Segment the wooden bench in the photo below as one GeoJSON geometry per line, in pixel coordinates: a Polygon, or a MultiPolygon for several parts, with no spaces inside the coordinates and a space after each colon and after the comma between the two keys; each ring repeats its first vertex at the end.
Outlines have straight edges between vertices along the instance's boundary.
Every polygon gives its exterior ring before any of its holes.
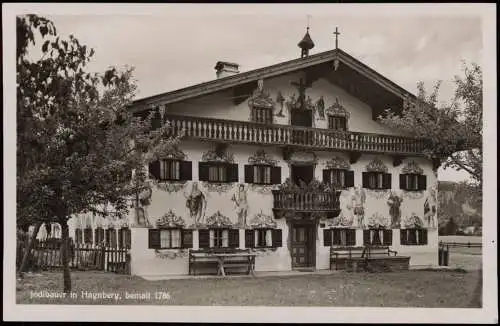
{"type": "Polygon", "coordinates": [[[385,256],[391,256],[391,253],[394,257],[395,256],[397,255],[397,251],[395,251],[391,250],[388,246],[365,246],[365,249],[363,253],[363,257],[368,257],[366,258],[385,256]]]}
{"type": "Polygon", "coordinates": [[[342,262],[345,270],[351,262],[356,261],[356,262],[360,261],[363,256],[366,247],[358,247],[354,246],[346,247],[335,247],[331,246],[330,249],[330,269],[332,269],[334,263],[335,265],[335,270],[338,270],[342,262]]]}
{"type": "Polygon", "coordinates": [[[252,254],[249,249],[219,248],[205,248],[207,249],[190,250],[189,255],[189,275],[198,275],[198,271],[202,269],[215,271],[219,274],[225,275],[225,271],[228,269],[232,271],[236,269],[243,269],[248,274],[252,273],[253,275],[255,260],[255,255],[252,254]]]}

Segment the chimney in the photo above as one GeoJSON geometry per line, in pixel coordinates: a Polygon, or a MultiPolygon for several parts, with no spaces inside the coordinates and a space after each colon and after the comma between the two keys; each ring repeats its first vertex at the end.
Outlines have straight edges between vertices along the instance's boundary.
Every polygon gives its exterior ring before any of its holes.
{"type": "Polygon", "coordinates": [[[233,75],[240,73],[238,69],[239,65],[238,64],[229,62],[218,61],[215,66],[217,78],[222,78],[233,75]]]}

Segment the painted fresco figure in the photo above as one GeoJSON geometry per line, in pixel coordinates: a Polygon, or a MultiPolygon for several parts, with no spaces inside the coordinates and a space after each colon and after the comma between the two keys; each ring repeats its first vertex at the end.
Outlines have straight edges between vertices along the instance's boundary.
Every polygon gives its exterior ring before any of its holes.
{"type": "Polygon", "coordinates": [[[186,196],[186,207],[190,210],[190,215],[196,226],[201,223],[205,212],[207,203],[205,196],[198,188],[198,182],[193,182],[192,186],[192,190],[190,194],[186,196]]]}
{"type": "Polygon", "coordinates": [[[321,96],[319,100],[316,103],[316,109],[318,113],[319,118],[323,120],[324,118],[325,120],[325,113],[324,108],[325,110],[325,104],[323,96],[321,96]]]}
{"type": "Polygon", "coordinates": [[[364,224],[364,214],[365,216],[364,208],[364,204],[366,200],[366,194],[364,190],[358,186],[357,185],[354,189],[354,193],[351,199],[351,200],[353,204],[354,211],[354,215],[356,218],[356,225],[361,228],[364,224]]]}
{"type": "Polygon", "coordinates": [[[245,227],[247,226],[246,222],[248,210],[247,190],[245,189],[244,184],[240,184],[237,193],[232,196],[231,200],[235,202],[238,218],[238,223],[240,227],[245,227]]]}
{"type": "Polygon", "coordinates": [[[424,206],[424,218],[429,228],[437,228],[437,203],[435,187],[432,187],[425,201],[424,206]]]}
{"type": "Polygon", "coordinates": [[[400,196],[391,191],[388,199],[387,203],[389,206],[389,214],[391,217],[391,227],[393,228],[397,228],[400,226],[401,220],[401,204],[403,200],[400,196]]]}

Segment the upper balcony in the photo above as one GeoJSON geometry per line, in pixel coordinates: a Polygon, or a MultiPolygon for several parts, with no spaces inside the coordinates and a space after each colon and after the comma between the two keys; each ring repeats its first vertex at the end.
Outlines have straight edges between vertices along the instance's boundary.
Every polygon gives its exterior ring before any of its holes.
{"type": "Polygon", "coordinates": [[[174,134],[178,134],[184,129],[184,139],[217,141],[218,142],[235,143],[298,147],[311,150],[360,152],[383,153],[398,155],[421,155],[424,148],[424,140],[400,136],[364,133],[358,132],[342,132],[325,129],[313,128],[274,124],[260,124],[251,122],[184,116],[168,114],[165,119],[171,124],[174,134]]]}

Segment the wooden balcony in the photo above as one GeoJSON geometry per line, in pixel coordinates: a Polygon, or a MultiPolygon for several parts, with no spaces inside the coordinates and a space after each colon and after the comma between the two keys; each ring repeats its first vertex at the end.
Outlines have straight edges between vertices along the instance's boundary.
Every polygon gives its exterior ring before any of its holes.
{"type": "Polygon", "coordinates": [[[314,150],[336,150],[356,152],[364,152],[383,153],[403,155],[421,155],[424,147],[424,141],[420,139],[389,135],[374,134],[355,132],[341,132],[324,129],[272,124],[261,124],[249,122],[173,115],[166,115],[166,121],[171,123],[173,134],[179,134],[182,130],[185,139],[217,141],[218,142],[253,144],[281,146],[292,146],[314,150]]]}
{"type": "Polygon", "coordinates": [[[303,189],[299,189],[295,190],[273,190],[273,211],[276,219],[285,216],[289,216],[293,217],[294,214],[307,213],[324,214],[325,217],[330,218],[338,216],[340,212],[340,200],[339,202],[340,191],[327,191],[303,189]]]}

